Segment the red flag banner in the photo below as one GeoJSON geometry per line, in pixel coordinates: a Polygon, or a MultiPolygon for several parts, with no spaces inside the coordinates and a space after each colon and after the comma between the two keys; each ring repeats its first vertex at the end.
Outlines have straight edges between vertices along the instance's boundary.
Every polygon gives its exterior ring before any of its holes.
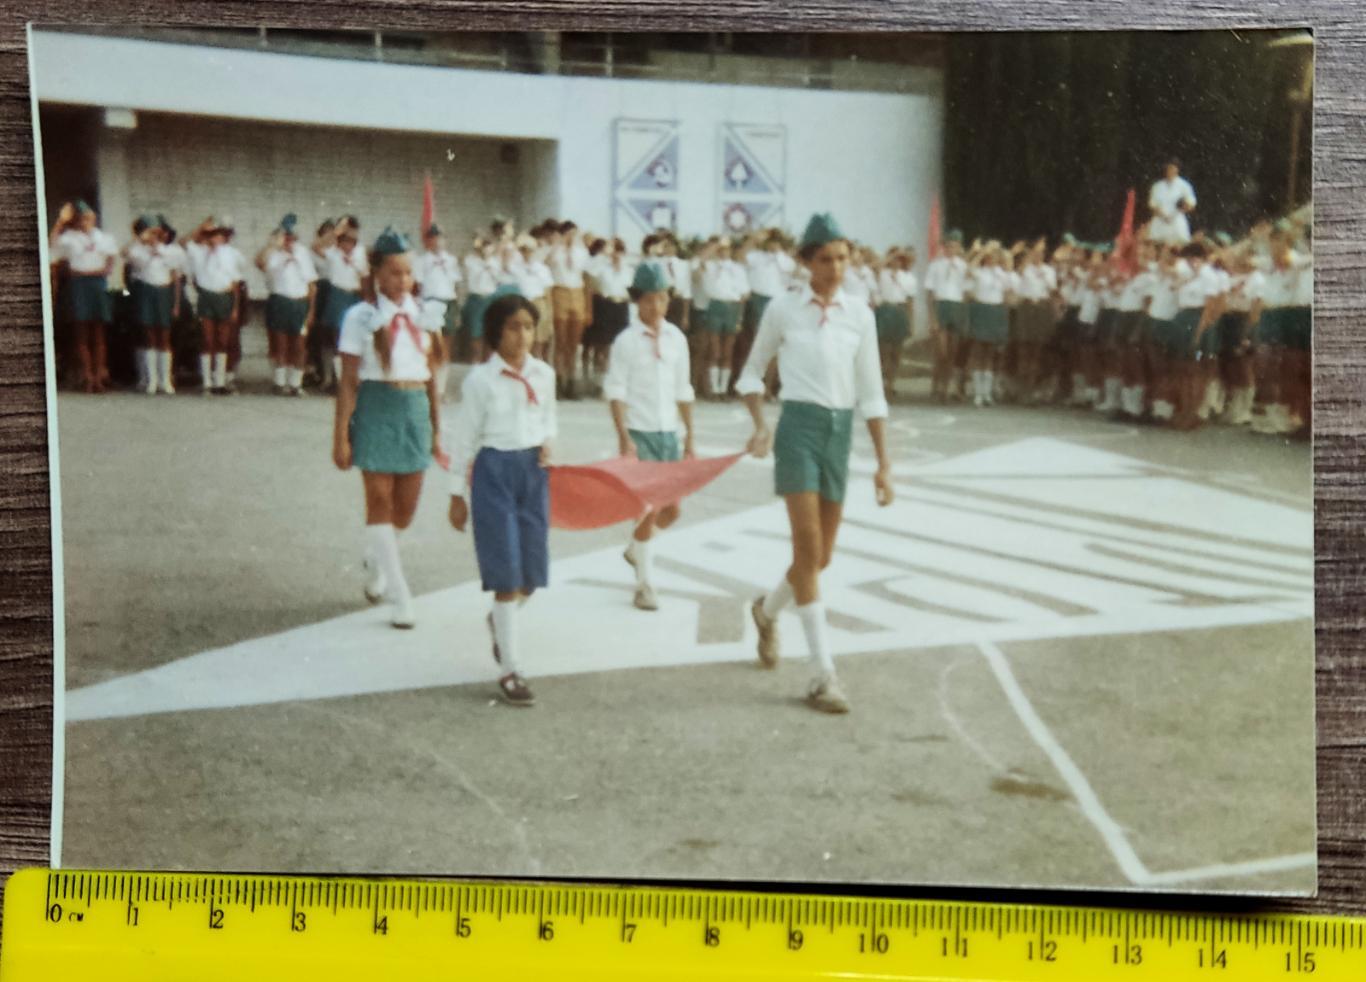
{"type": "Polygon", "coordinates": [[[424,176],[423,199],[419,235],[425,235],[426,231],[433,223],[435,219],[434,190],[430,174],[428,173],[424,176]]]}
{"type": "Polygon", "coordinates": [[[927,236],[928,240],[927,254],[930,260],[935,259],[939,254],[942,238],[940,208],[939,197],[935,194],[931,204],[927,236]]]}
{"type": "Polygon", "coordinates": [[[738,461],[744,453],[718,457],[689,459],[676,462],[651,462],[629,457],[619,457],[585,465],[552,466],[549,470],[550,514],[552,527],[571,530],[595,529],[641,518],[648,511],[675,503],[704,487],[738,461]]]}
{"type": "Polygon", "coordinates": [[[1126,273],[1133,275],[1138,271],[1138,245],[1134,230],[1136,195],[1135,189],[1131,188],[1127,192],[1125,208],[1120,229],[1115,241],[1115,254],[1117,262],[1126,273]]]}

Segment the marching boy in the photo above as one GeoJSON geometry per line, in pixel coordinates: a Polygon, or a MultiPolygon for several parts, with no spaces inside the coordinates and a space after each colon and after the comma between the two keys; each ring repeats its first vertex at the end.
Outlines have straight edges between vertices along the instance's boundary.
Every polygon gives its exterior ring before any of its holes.
{"type": "MultiPolygon", "coordinates": [[[[636,319],[613,341],[604,389],[618,437],[620,454],[646,461],[675,461],[694,456],[692,405],[696,396],[692,387],[688,340],[679,327],[665,320],[671,294],[666,276],[659,263],[646,261],[637,267],[629,292],[636,305],[636,319]],[[681,417],[685,431],[683,446],[679,447],[677,429],[681,417]]],[[[633,602],[638,609],[654,611],[659,607],[652,581],[652,539],[656,530],[668,529],[680,515],[677,503],[646,514],[636,527],[623,556],[635,569],[637,583],[633,602]]]]}

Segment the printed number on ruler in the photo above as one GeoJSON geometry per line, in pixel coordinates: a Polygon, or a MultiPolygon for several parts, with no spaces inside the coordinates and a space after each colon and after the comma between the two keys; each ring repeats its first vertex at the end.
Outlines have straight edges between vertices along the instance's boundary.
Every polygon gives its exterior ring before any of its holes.
{"type": "Polygon", "coordinates": [[[69,977],[110,982],[214,982],[244,979],[277,982],[318,976],[342,982],[391,978],[460,980],[717,979],[1039,980],[1156,979],[1366,979],[1366,920],[1282,915],[1234,916],[605,886],[164,874],[54,872],[36,870],[19,873],[6,885],[0,982],[51,982],[69,977]]]}

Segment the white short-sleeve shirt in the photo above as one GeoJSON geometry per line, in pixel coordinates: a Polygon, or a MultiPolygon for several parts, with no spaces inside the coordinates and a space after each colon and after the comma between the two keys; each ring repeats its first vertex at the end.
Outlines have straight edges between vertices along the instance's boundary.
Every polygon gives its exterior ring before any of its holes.
{"type": "Polygon", "coordinates": [[[344,252],[338,245],[333,245],[326,248],[321,254],[323,265],[322,277],[328,280],[330,284],[340,289],[352,292],[360,292],[362,279],[370,272],[368,259],[364,249],[354,246],[349,253],[344,252]]]}
{"type": "Polygon", "coordinates": [[[1206,263],[1197,271],[1190,272],[1178,279],[1177,292],[1178,306],[1183,309],[1194,308],[1203,308],[1209,299],[1224,292],[1226,288],[1222,273],[1210,263],[1206,263]]]}
{"type": "Polygon", "coordinates": [[[1149,238],[1160,242],[1181,244],[1190,241],[1190,229],[1186,213],[1178,207],[1183,202],[1193,208],[1197,203],[1192,185],[1185,179],[1179,176],[1171,180],[1163,179],[1153,183],[1149,197],[1149,206],[1152,212],[1148,232],[1149,238]]]}
{"type": "Polygon", "coordinates": [[[1047,300],[1057,289],[1057,275],[1055,269],[1050,265],[1042,263],[1024,265],[1019,273],[1019,283],[1016,291],[1020,299],[1034,302],[1047,300]]]}
{"type": "Polygon", "coordinates": [[[349,308],[342,321],[337,349],[342,354],[360,357],[359,377],[361,381],[399,381],[422,382],[431,378],[428,356],[433,340],[428,332],[421,328],[421,310],[416,299],[407,294],[398,305],[382,293],[374,304],[361,302],[349,308]],[[390,332],[390,364],[387,373],[375,348],[374,337],[377,329],[390,332]]]}
{"type": "Polygon", "coordinates": [[[1004,303],[1006,293],[1010,285],[1011,273],[1002,267],[982,267],[971,269],[968,284],[968,291],[977,303],[995,305],[1004,303]]]}
{"type": "Polygon", "coordinates": [[[942,255],[931,262],[927,270],[925,286],[927,291],[933,294],[935,300],[952,301],[962,301],[966,292],[969,269],[966,260],[962,257],[952,257],[942,255]]]}
{"type": "Polygon", "coordinates": [[[101,229],[96,228],[88,232],[76,229],[66,229],[58,237],[55,244],[56,259],[67,263],[71,272],[77,275],[92,275],[103,274],[110,259],[118,256],[119,250],[116,241],[101,229]]]}
{"type": "Polygon", "coordinates": [[[229,292],[234,285],[245,280],[246,259],[237,248],[226,242],[215,246],[189,241],[186,246],[195,285],[200,289],[220,293],[229,292]]]}
{"type": "Polygon", "coordinates": [[[415,256],[414,269],[414,277],[420,285],[423,298],[440,300],[449,303],[455,299],[457,284],[462,281],[459,263],[453,255],[445,250],[435,251],[425,250],[415,256]]]}
{"type": "Polygon", "coordinates": [[[270,292],[291,299],[302,299],[308,295],[309,285],[318,280],[312,252],[297,241],[289,248],[272,249],[267,255],[265,272],[270,292]]]}
{"type": "Polygon", "coordinates": [[[171,285],[175,278],[182,272],[184,251],[174,247],[158,244],[149,245],[139,240],[135,240],[126,247],[125,254],[129,276],[151,286],[162,287],[171,285]]]}

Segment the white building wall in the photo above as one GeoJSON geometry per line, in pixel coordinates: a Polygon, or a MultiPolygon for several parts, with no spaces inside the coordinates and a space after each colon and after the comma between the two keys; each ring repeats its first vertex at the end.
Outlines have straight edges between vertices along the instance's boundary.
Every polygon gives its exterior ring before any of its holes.
{"type": "MultiPolygon", "coordinates": [[[[676,119],[681,123],[681,232],[694,235],[718,230],[718,132],[720,122],[780,124],[787,128],[787,226],[798,230],[812,211],[832,210],[851,234],[879,248],[897,242],[923,244],[930,202],[940,185],[941,101],[937,95],[888,94],[694,83],[525,75],[349,61],[39,31],[33,33],[35,87],[40,100],[336,127],[553,141],[559,151],[535,150],[523,177],[542,181],[554,159],[555,188],[524,192],[508,211],[520,214],[533,204],[550,204],[585,227],[607,232],[611,215],[611,121],[618,117],[676,119]],[[145,64],[156,71],[128,71],[145,64]]],[[[314,165],[355,187],[354,157],[344,156],[314,165]]],[[[360,145],[380,147],[378,134],[357,137],[360,145]]],[[[309,188],[284,182],[298,195],[309,188]]]]}

